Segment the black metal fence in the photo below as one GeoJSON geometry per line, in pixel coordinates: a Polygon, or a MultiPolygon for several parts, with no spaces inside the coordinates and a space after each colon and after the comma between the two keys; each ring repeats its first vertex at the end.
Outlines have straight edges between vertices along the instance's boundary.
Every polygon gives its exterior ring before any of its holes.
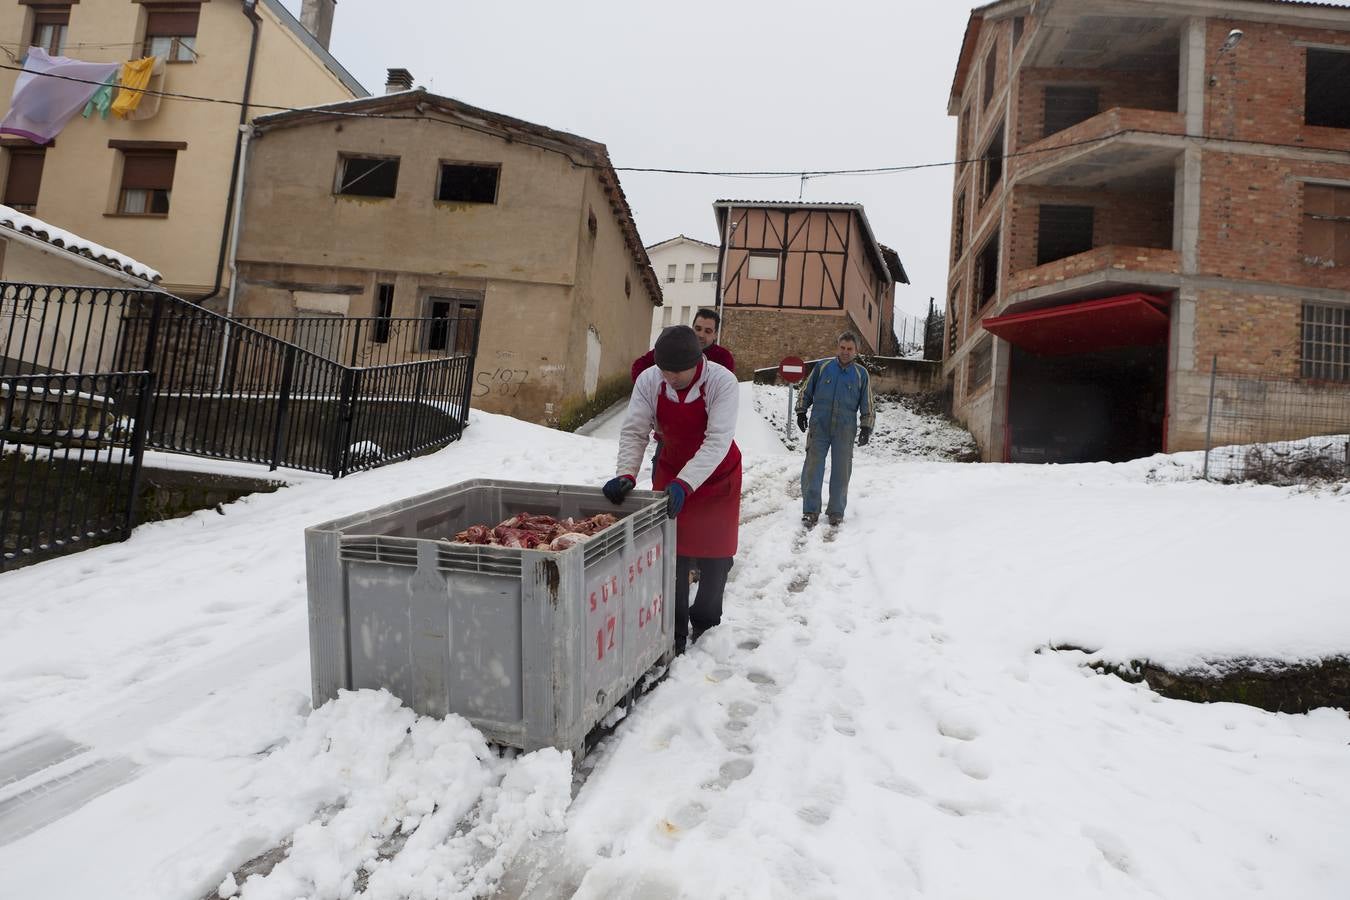
{"type": "Polygon", "coordinates": [[[1206,425],[1206,447],[1201,477],[1231,483],[1247,481],[1284,485],[1350,480],[1350,384],[1271,375],[1225,373],[1217,359],[1212,361],[1206,425]]]}
{"type": "Polygon", "coordinates": [[[477,336],[477,319],[468,313],[458,316],[422,318],[390,317],[297,316],[289,317],[236,316],[233,320],[258,332],[295,345],[320,357],[351,367],[375,367],[472,354],[477,336]]]}
{"type": "Polygon", "coordinates": [[[0,374],[0,571],[110,540],[124,539],[131,531],[151,395],[151,375],[144,371],[89,374],[0,374]]]}
{"type": "Polygon", "coordinates": [[[144,448],[322,472],[337,477],[416,456],[460,438],[468,417],[479,325],[475,313],[428,319],[305,320],[300,318],[232,320],[162,292],[0,282],[0,570],[95,542],[125,537],[131,529],[144,448]]]}

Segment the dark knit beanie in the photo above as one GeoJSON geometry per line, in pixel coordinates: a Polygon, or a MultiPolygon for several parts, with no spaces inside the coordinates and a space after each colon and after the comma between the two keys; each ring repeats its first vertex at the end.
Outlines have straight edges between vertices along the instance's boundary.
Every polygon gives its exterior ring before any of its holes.
{"type": "Polygon", "coordinates": [[[654,349],[654,358],[656,366],[661,370],[673,372],[685,371],[697,367],[702,357],[702,346],[695,332],[688,326],[680,325],[665,328],[657,338],[654,349]]]}

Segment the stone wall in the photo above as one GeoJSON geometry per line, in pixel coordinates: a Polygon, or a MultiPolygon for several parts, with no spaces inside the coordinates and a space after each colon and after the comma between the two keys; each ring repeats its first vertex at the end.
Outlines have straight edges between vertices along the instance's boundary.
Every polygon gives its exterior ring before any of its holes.
{"type": "MultiPolygon", "coordinates": [[[[729,307],[723,309],[722,343],[736,358],[738,379],[750,379],[756,369],[776,367],[785,356],[796,356],[806,360],[834,356],[838,335],[845,330],[857,330],[844,313],[818,313],[773,309],[764,310],[729,307]]],[[[873,349],[860,334],[860,352],[871,353],[873,349]]]]}

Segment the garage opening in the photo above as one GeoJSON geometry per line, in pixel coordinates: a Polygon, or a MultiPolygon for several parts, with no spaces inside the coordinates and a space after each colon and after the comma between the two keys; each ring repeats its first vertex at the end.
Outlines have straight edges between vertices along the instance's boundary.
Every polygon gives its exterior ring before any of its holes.
{"type": "Polygon", "coordinates": [[[1140,293],[1003,316],[984,322],[985,328],[1013,344],[1009,370],[1008,459],[1013,462],[1043,463],[1118,462],[1162,452],[1165,447],[1168,313],[1166,301],[1140,293]]]}

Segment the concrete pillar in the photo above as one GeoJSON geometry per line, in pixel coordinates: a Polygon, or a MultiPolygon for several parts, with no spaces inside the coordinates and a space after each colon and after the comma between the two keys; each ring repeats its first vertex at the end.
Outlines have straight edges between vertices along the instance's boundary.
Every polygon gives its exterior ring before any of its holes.
{"type": "Polygon", "coordinates": [[[1206,44],[1207,20],[1202,17],[1190,17],[1183,27],[1181,38],[1178,109],[1185,118],[1186,134],[1194,136],[1204,135],[1206,92],[1206,44]]]}
{"type": "Polygon", "coordinates": [[[1188,146],[1178,163],[1175,182],[1176,186],[1174,198],[1174,247],[1181,256],[1182,275],[1194,275],[1198,273],[1198,244],[1200,235],[1203,155],[1199,146],[1188,146]]]}

